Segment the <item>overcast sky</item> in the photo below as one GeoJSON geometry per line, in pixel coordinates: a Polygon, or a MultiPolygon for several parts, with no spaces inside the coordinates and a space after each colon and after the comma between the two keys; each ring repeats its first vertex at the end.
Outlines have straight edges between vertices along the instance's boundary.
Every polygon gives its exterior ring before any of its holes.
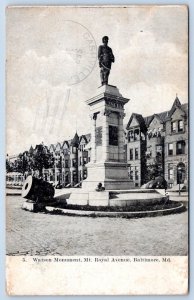
{"type": "Polygon", "coordinates": [[[46,144],[61,142],[72,137],[77,129],[78,134],[89,133],[90,129],[89,109],[85,103],[87,99],[97,94],[100,83],[100,73],[98,64],[96,60],[97,50],[104,35],[109,35],[109,45],[113,51],[115,59],[109,78],[109,84],[116,85],[123,96],[130,99],[125,108],[126,114],[125,124],[133,112],[139,113],[145,116],[170,109],[177,93],[181,103],[188,102],[188,94],[187,9],[183,6],[140,6],[124,8],[97,7],[83,8],[62,7],[10,8],[7,12],[7,153],[16,154],[42,142],[46,144]],[[83,70],[84,66],[88,66],[88,76],[79,83],[72,85],[70,78],[83,70]],[[92,53],[89,49],[88,41],[84,41],[84,36],[88,36],[93,47],[92,53]]]}

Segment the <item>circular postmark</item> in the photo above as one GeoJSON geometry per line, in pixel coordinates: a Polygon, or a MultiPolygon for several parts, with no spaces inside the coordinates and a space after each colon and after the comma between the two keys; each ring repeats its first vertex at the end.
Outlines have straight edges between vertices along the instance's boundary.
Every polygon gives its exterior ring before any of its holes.
{"type": "Polygon", "coordinates": [[[77,84],[81,82],[89,76],[93,70],[95,66],[97,58],[97,46],[94,38],[91,32],[83,25],[75,21],[69,20],[65,20],[65,27],[63,31],[65,36],[62,38],[65,42],[65,49],[63,49],[64,53],[64,59],[66,63],[66,69],[64,70],[65,74],[66,80],[67,85],[71,86],[77,84]]]}

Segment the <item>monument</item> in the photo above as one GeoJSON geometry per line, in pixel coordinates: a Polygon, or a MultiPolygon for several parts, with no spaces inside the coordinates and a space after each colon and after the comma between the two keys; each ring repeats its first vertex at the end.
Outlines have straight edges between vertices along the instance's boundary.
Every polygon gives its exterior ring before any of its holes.
{"type": "Polygon", "coordinates": [[[112,50],[108,45],[108,36],[103,37],[104,44],[100,46],[98,54],[101,80],[102,85],[98,89],[96,95],[85,102],[90,107],[91,127],[91,160],[87,165],[88,174],[87,178],[83,180],[81,189],[71,189],[71,193],[63,191],[60,194],[54,193],[52,188],[46,183],[37,181],[32,178],[27,178],[23,188],[23,197],[29,199],[24,203],[23,208],[36,211],[35,205],[39,203],[41,207],[39,209],[43,206],[48,211],[52,211],[61,209],[63,213],[73,215],[128,217],[139,217],[166,214],[180,212],[185,209],[184,205],[175,201],[170,201],[168,196],[155,189],[134,189],[134,183],[129,180],[127,163],[125,159],[124,146],[124,135],[123,120],[125,115],[124,110],[124,105],[128,103],[129,99],[123,97],[116,86],[108,84],[108,80],[112,63],[114,62],[114,56],[112,50]],[[61,203],[62,200],[65,209],[58,208],[56,205],[61,203]],[[55,201],[55,207],[48,206],[50,201],[55,201]]]}
{"type": "Polygon", "coordinates": [[[91,129],[91,162],[87,165],[88,171],[88,177],[83,182],[82,189],[93,190],[97,187],[98,183],[102,183],[105,190],[120,190],[132,188],[132,183],[129,181],[127,165],[124,159],[124,136],[123,119],[125,115],[124,112],[124,106],[129,100],[121,95],[117,87],[108,84],[108,78],[110,73],[111,65],[115,60],[112,50],[108,45],[108,36],[102,37],[103,45],[99,45],[98,55],[101,79],[102,86],[98,89],[97,96],[85,101],[90,107],[90,115],[92,124],[91,129]]]}
{"type": "Polygon", "coordinates": [[[129,181],[127,165],[124,158],[124,136],[123,119],[125,115],[124,112],[124,105],[130,100],[123,97],[119,92],[118,88],[107,84],[100,87],[96,96],[86,101],[86,102],[90,107],[90,114],[92,126],[91,127],[91,162],[87,165],[88,175],[87,179],[83,181],[82,186],[83,189],[92,190],[94,191],[100,181],[106,190],[125,190],[133,187],[133,183],[129,181]]]}
{"type": "Polygon", "coordinates": [[[116,86],[110,85],[108,83],[108,79],[110,72],[112,62],[115,60],[112,50],[108,45],[108,37],[106,36],[102,38],[103,45],[99,46],[98,55],[100,70],[101,81],[102,85],[98,88],[96,96],[95,96],[85,102],[90,106],[91,128],[91,161],[87,164],[88,176],[82,183],[82,190],[78,192],[72,192],[69,201],[78,201],[75,199],[83,199],[87,198],[86,194],[92,194],[93,197],[107,198],[109,193],[105,191],[118,190],[128,190],[134,187],[133,182],[129,180],[127,164],[124,157],[124,135],[123,120],[125,115],[124,110],[124,105],[130,100],[123,97],[116,86]],[[100,182],[104,190],[100,196],[99,192],[95,193],[100,182]]]}

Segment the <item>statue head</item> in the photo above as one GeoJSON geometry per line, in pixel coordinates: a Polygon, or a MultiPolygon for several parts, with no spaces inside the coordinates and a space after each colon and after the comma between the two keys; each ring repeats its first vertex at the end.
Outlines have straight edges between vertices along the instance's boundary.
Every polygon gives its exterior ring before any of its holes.
{"type": "Polygon", "coordinates": [[[104,44],[108,44],[108,40],[109,40],[108,36],[104,36],[102,39],[102,41],[104,44]]]}

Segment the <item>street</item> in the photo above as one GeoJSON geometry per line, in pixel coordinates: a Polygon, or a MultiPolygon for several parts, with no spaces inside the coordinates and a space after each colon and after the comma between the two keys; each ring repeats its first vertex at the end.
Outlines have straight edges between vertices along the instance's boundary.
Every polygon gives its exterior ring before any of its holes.
{"type": "Polygon", "coordinates": [[[7,255],[89,255],[110,255],[148,256],[156,255],[160,256],[179,255],[187,255],[188,243],[188,211],[178,214],[157,217],[133,219],[115,218],[99,218],[57,215],[41,213],[34,213],[20,209],[24,199],[20,196],[7,196],[6,210],[7,212],[7,232],[6,236],[7,242],[7,255]]]}

